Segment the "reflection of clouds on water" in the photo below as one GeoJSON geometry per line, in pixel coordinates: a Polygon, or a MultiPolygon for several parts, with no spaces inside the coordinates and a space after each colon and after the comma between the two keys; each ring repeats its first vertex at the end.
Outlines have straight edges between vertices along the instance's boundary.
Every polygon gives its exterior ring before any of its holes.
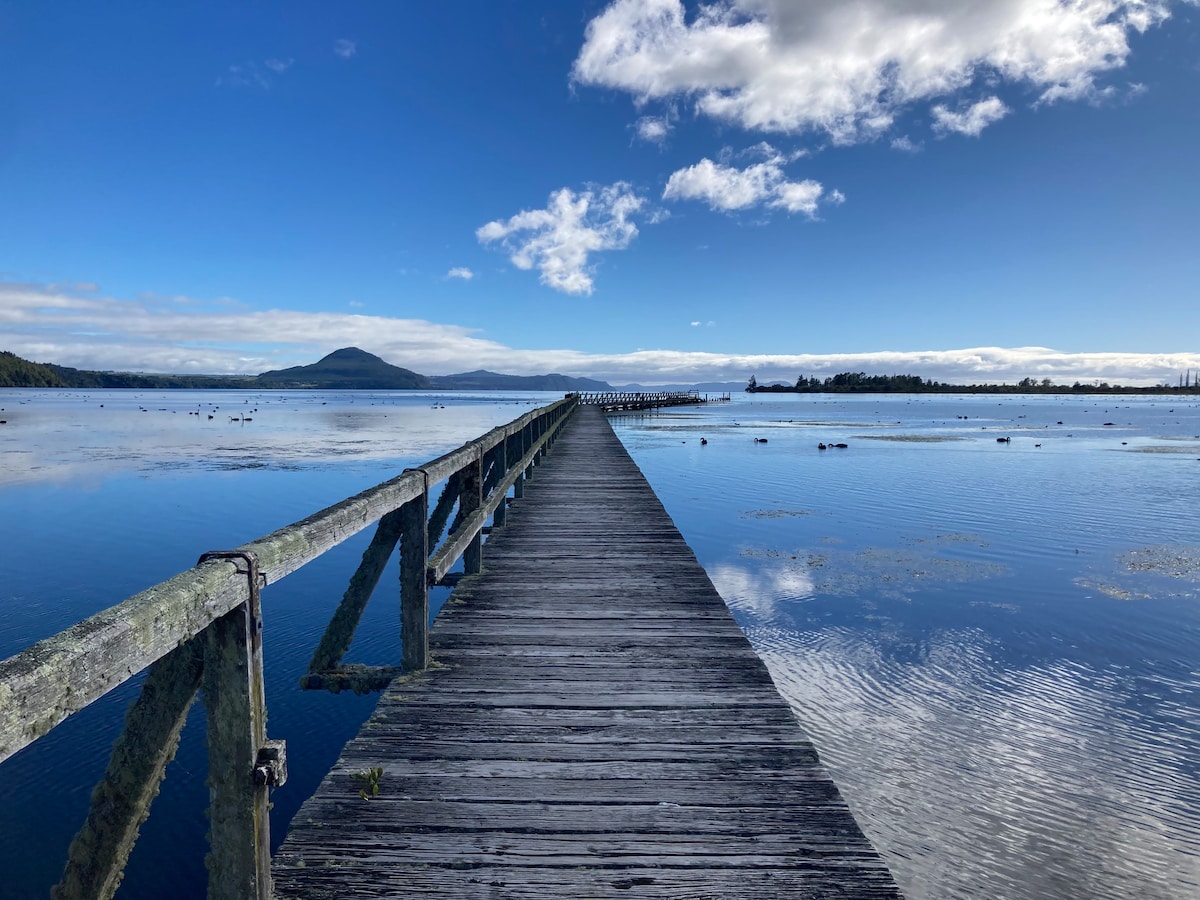
{"type": "MultiPolygon", "coordinates": [[[[1190,752],[1200,740],[1200,711],[1188,700],[1200,690],[1200,672],[1175,683],[1136,675],[1115,663],[1107,668],[1056,659],[1025,667],[1014,662],[1002,638],[973,627],[930,627],[914,621],[865,616],[855,625],[805,630],[795,601],[849,593],[853,584],[884,592],[898,572],[920,585],[919,571],[962,581],[997,573],[988,565],[977,570],[931,564],[938,557],[895,550],[843,553],[826,549],[820,554],[756,553],[745,565],[715,564],[709,573],[818,748],[865,830],[886,858],[907,896],[917,898],[970,897],[1191,897],[1200,878],[1200,774],[1190,752]],[[858,570],[852,579],[836,569],[858,570]]],[[[1133,554],[1123,564],[1179,561],[1184,556],[1166,552],[1133,554]]],[[[956,537],[929,542],[936,547],[963,541],[956,537]]]]}
{"type": "MultiPolygon", "coordinates": [[[[820,551],[797,550],[791,555],[772,549],[749,548],[742,551],[742,556],[758,560],[770,560],[745,569],[746,577],[756,577],[752,573],[772,573],[769,577],[778,578],[779,560],[794,559],[796,564],[782,567],[784,571],[801,570],[810,583],[806,596],[817,594],[833,596],[855,596],[869,591],[893,599],[907,599],[915,592],[935,583],[965,583],[1005,575],[1009,570],[1001,564],[939,555],[923,546],[900,548],[869,547],[853,551],[830,548],[833,541],[824,542],[820,551]]],[[[927,541],[930,546],[942,546],[953,543],[976,543],[969,535],[946,535],[927,541]]],[[[918,546],[927,542],[922,540],[912,542],[918,546]]],[[[756,604],[767,602],[759,599],[756,604]]]]}
{"type": "Polygon", "coordinates": [[[812,577],[804,563],[787,561],[769,565],[765,564],[755,569],[725,564],[713,566],[709,571],[710,578],[727,605],[734,609],[749,613],[757,619],[769,621],[777,615],[778,607],[785,602],[811,599],[814,593],[812,577]]]}
{"type": "MultiPolygon", "coordinates": [[[[1200,796],[1195,764],[1127,705],[1137,702],[1137,686],[1121,676],[1064,663],[1026,670],[1002,668],[995,643],[976,630],[935,631],[919,661],[896,662],[895,634],[865,634],[851,628],[804,632],[767,626],[749,628],[750,638],[833,772],[859,819],[910,897],[1184,897],[1200,877],[1200,849],[1194,842],[1200,796]]],[[[1179,727],[1200,733],[1197,711],[1178,708],[1179,727]]]]}

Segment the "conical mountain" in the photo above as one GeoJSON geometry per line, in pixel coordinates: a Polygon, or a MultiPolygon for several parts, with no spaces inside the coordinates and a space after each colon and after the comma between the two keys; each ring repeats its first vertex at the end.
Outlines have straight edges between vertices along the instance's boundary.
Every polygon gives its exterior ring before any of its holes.
{"type": "Polygon", "coordinates": [[[335,350],[314,364],[264,372],[258,376],[257,382],[265,387],[292,388],[392,390],[403,389],[427,389],[431,386],[425,377],[410,370],[389,364],[377,356],[354,347],[335,350]]]}

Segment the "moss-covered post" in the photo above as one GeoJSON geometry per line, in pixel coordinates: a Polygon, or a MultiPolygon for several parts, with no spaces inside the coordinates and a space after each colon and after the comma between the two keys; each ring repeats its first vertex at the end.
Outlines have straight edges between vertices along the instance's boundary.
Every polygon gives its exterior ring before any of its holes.
{"type": "MultiPolygon", "coordinates": [[[[523,457],[528,454],[532,448],[535,441],[536,417],[527,424],[523,430],[523,457]]],[[[534,474],[534,464],[531,458],[525,469],[524,475],[526,479],[532,478],[534,474]]]]}
{"type": "MultiPolygon", "coordinates": [[[[501,482],[507,474],[509,468],[508,439],[506,438],[499,442],[495,450],[494,471],[498,474],[495,479],[497,483],[501,482]]],[[[502,527],[506,521],[506,499],[502,498],[493,513],[493,527],[502,527]]]]}
{"type": "MultiPolygon", "coordinates": [[[[465,520],[482,505],[483,493],[482,452],[478,452],[475,459],[461,471],[460,512],[465,520]]],[[[465,574],[477,574],[481,571],[482,553],[482,533],[476,533],[463,553],[464,570],[465,574]]]]}
{"type": "Polygon", "coordinates": [[[208,870],[208,897],[212,900],[235,897],[268,900],[271,895],[268,783],[257,783],[255,775],[259,751],[266,743],[266,715],[262,660],[262,621],[258,593],[258,570],[256,558],[251,552],[214,555],[239,558],[248,568],[250,599],[207,627],[204,666],[203,689],[207,717],[210,802],[210,850],[206,862],[208,870]]]}
{"type": "MultiPolygon", "coordinates": [[[[524,456],[527,449],[526,442],[527,427],[521,429],[512,436],[512,447],[508,454],[508,459],[512,460],[513,465],[519,465],[524,456]]],[[[516,477],[514,484],[514,498],[521,498],[524,494],[524,471],[522,470],[516,477]]]]}
{"type": "Polygon", "coordinates": [[[401,634],[403,667],[405,671],[423,670],[428,664],[428,587],[426,566],[429,553],[430,540],[427,527],[428,505],[428,483],[420,495],[400,507],[400,554],[401,634]]]}

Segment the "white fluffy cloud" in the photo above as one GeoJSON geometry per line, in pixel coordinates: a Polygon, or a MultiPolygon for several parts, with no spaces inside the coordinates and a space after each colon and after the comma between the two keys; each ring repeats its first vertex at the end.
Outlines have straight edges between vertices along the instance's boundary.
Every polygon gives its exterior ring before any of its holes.
{"type": "Polygon", "coordinates": [[[474,273],[470,268],[464,267],[453,267],[448,272],[446,277],[452,279],[470,280],[474,278],[474,273]]]}
{"type": "Polygon", "coordinates": [[[553,193],[545,209],[521,211],[507,220],[494,220],[476,230],[476,237],[483,244],[498,242],[508,251],[511,263],[523,270],[539,268],[541,283],[567,294],[592,294],[593,282],[588,262],[590,254],[602,251],[626,249],[639,231],[631,219],[646,203],[627,182],[617,182],[608,186],[576,193],[565,187],[553,193]]]}
{"type": "Polygon", "coordinates": [[[824,354],[729,354],[661,349],[619,354],[593,354],[572,350],[531,350],[511,347],[479,336],[477,329],[420,320],[371,315],[246,309],[228,298],[207,303],[178,297],[132,301],[100,296],[94,291],[0,282],[0,347],[28,359],[90,369],[207,374],[252,373],[310,363],[335,349],[355,345],[392,363],[426,374],[445,374],[483,368],[515,374],[559,372],[623,383],[661,384],[727,381],[744,383],[751,373],[761,382],[794,380],[800,374],[823,377],[846,371],[882,373],[908,372],[947,382],[1014,382],[1026,377],[1064,382],[1103,380],[1123,384],[1175,383],[1181,372],[1200,370],[1200,353],[1065,353],[1038,347],[824,354]]]}
{"type": "Polygon", "coordinates": [[[644,116],[639,118],[635,124],[637,134],[640,139],[649,143],[662,144],[671,132],[671,122],[669,116],[644,116]]]}
{"type": "Polygon", "coordinates": [[[984,128],[1004,117],[1010,111],[998,98],[993,96],[972,105],[960,112],[955,112],[940,104],[933,107],[931,111],[934,119],[934,130],[940,133],[954,132],[978,138],[984,128]]]}
{"type": "Polygon", "coordinates": [[[951,98],[982,80],[1001,80],[1032,91],[1041,103],[1093,96],[1100,76],[1125,64],[1131,32],[1142,32],[1168,18],[1169,0],[875,0],[800,3],[783,0],[715,0],[688,14],[682,0],[615,0],[587,26],[586,39],[572,70],[576,82],[628,91],[638,101],[691,99],[699,113],[749,129],[776,132],[819,131],[844,144],[885,133],[901,110],[915,103],[951,98]]]}
{"type": "Polygon", "coordinates": [[[704,201],[714,210],[729,212],[750,209],[761,205],[814,217],[823,195],[828,202],[840,203],[845,199],[838,190],[826,195],[823,186],[815,180],[789,181],[782,167],[791,160],[764,143],[757,148],[767,159],[741,169],[705,158],[698,163],[675,172],[669,178],[663,193],[663,199],[691,199],[704,201]]]}

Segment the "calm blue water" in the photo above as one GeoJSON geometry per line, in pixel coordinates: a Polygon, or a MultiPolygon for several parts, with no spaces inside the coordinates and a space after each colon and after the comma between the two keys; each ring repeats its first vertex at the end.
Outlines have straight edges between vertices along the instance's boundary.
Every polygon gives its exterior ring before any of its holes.
{"type": "Polygon", "coordinates": [[[726,406],[619,420],[618,432],[659,494],[818,747],[863,826],[910,897],[1200,897],[1200,403],[1150,398],[818,397],[755,395],[726,406]],[[846,442],[847,449],[817,450],[818,442],[846,442]]]}
{"type": "MultiPolygon", "coordinates": [[[[911,897],[1194,897],[1200,889],[1200,485],[1200,403],[1160,398],[853,397],[737,395],[733,403],[616,420],[617,429],[732,609],[837,779],[861,823],[911,897]],[[816,450],[817,441],[848,443],[847,449],[816,450]]],[[[557,395],[271,394],[0,391],[0,615],[0,658],[189,566],[204,550],[228,548],[276,529],[552,399],[557,395]]],[[[301,692],[295,685],[370,535],[368,531],[264,592],[269,732],[288,741],[290,781],[274,794],[273,832],[279,841],[292,814],[369,712],[372,699],[301,692]]],[[[130,683],[0,766],[0,897],[43,896],[57,876],[137,685],[130,683]]],[[[203,713],[197,708],[130,865],[121,897],[203,896],[204,772],[203,713]]],[[[368,609],[350,660],[393,662],[397,648],[395,591],[385,583],[368,609]]]]}

